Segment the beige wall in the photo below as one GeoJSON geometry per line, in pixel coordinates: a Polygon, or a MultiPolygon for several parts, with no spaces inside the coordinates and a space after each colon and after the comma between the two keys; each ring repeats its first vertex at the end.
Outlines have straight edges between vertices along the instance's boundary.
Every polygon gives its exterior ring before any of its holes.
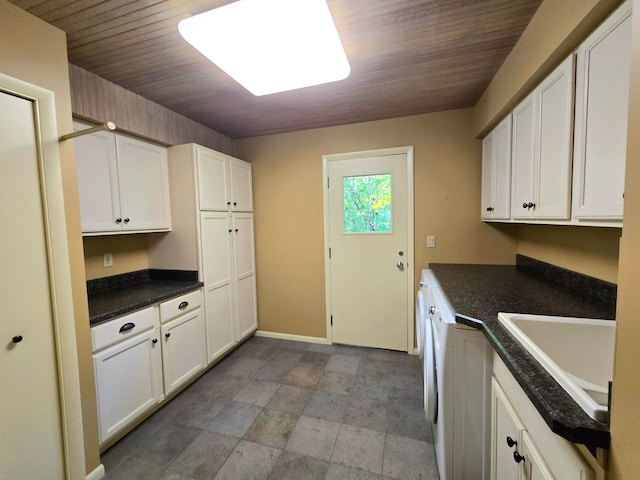
{"type": "Polygon", "coordinates": [[[516,226],[491,226],[480,221],[481,143],[473,139],[472,111],[468,109],[240,140],[236,142],[236,155],[253,163],[259,326],[261,330],[325,338],[325,316],[322,155],[407,145],[414,145],[415,205],[415,263],[416,281],[429,262],[477,263],[513,263],[516,249],[516,226]],[[436,234],[437,248],[426,249],[426,234],[436,234]]]}
{"type": "Polygon", "coordinates": [[[474,134],[482,137],[521,100],[556,66],[579,44],[581,40],[619,4],[622,0],[544,0],[525,31],[501,67],[475,107],[474,134]]]}
{"type": "Polygon", "coordinates": [[[619,242],[621,232],[620,228],[604,228],[563,226],[527,225],[520,225],[519,233],[518,253],[568,269],[617,284],[618,268],[619,242]]]}
{"type": "Polygon", "coordinates": [[[640,362],[640,255],[637,250],[640,243],[640,0],[634,0],[632,54],[629,122],[625,188],[624,226],[622,233],[618,295],[616,352],[613,385],[613,396],[611,420],[611,432],[612,436],[610,466],[610,480],[636,480],[640,471],[640,457],[638,450],[640,443],[640,416],[637,411],[640,401],[640,383],[638,379],[638,366],[640,362]]]}
{"type": "Polygon", "coordinates": [[[84,237],[84,248],[85,270],[87,280],[105,277],[149,268],[149,264],[147,252],[147,234],[128,234],[124,235],[118,235],[91,237],[84,237]],[[104,268],[103,253],[113,253],[113,266],[104,268]]]}
{"type": "MultiPolygon", "coordinates": [[[[0,44],[0,72],[55,92],[58,131],[61,135],[72,131],[72,121],[66,45],[66,39],[63,32],[32,16],[4,0],[0,0],[0,30],[2,37],[0,44]]],[[[85,450],[85,463],[88,472],[93,471],[99,464],[96,404],[92,362],[82,245],[80,230],[77,184],[73,146],[71,142],[60,143],[60,149],[69,250],[79,363],[85,450]]]]}

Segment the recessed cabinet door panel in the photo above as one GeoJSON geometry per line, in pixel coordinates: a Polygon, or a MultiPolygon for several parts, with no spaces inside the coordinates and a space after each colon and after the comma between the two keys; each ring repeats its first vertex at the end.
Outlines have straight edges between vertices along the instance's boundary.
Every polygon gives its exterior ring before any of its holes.
{"type": "Polygon", "coordinates": [[[206,212],[201,214],[201,233],[202,265],[205,294],[205,324],[207,340],[207,357],[209,362],[213,361],[231,349],[236,342],[237,335],[235,330],[233,276],[233,234],[231,215],[225,212],[206,212]]]}
{"type": "Polygon", "coordinates": [[[120,193],[123,230],[161,230],[170,228],[170,211],[167,158],[166,148],[158,146],[127,137],[117,136],[118,166],[120,181],[120,193]]]}
{"type": "Polygon", "coordinates": [[[513,452],[521,446],[524,427],[495,378],[492,381],[492,441],[491,480],[521,480],[519,464],[514,461],[513,452]]]}
{"type": "Polygon", "coordinates": [[[253,210],[252,185],[252,176],[251,165],[246,162],[234,159],[230,159],[229,164],[230,176],[231,198],[232,203],[231,207],[232,211],[243,211],[247,212],[253,210]]]}
{"type": "Polygon", "coordinates": [[[198,173],[198,179],[200,210],[225,211],[230,207],[230,196],[228,190],[228,159],[220,153],[207,150],[207,149],[196,147],[196,153],[198,173]]]}
{"type": "Polygon", "coordinates": [[[199,309],[162,326],[163,354],[163,365],[165,392],[168,395],[185,383],[205,367],[205,344],[201,313],[199,309]]]}
{"type": "Polygon", "coordinates": [[[237,299],[238,321],[239,335],[240,341],[257,329],[256,290],[255,275],[249,275],[237,281],[237,299]]]}
{"type": "Polygon", "coordinates": [[[138,416],[155,405],[162,397],[162,366],[160,342],[152,342],[159,339],[159,329],[154,329],[118,344],[94,355],[99,424],[100,444],[104,443],[125,427],[138,416]]]}
{"type": "Polygon", "coordinates": [[[631,52],[631,2],[627,2],[610,17],[579,47],[577,57],[575,151],[574,156],[574,190],[573,217],[580,219],[621,219],[623,211],[624,178],[625,170],[630,56],[631,52]]]}
{"type": "Polygon", "coordinates": [[[536,218],[559,219],[570,219],[571,164],[573,119],[573,110],[574,58],[571,54],[536,90],[538,131],[536,144],[535,193],[533,213],[536,218]]]}
{"type": "Polygon", "coordinates": [[[534,210],[527,205],[534,202],[534,195],[533,188],[535,163],[534,154],[535,132],[534,95],[532,94],[523,101],[513,112],[513,128],[512,151],[513,159],[512,182],[512,204],[511,211],[513,218],[530,218],[534,210]]]}
{"type": "MultiPolygon", "coordinates": [[[[76,164],[77,168],[82,232],[118,231],[122,228],[116,219],[121,218],[119,196],[116,144],[116,136],[111,132],[99,132],[74,138],[76,164]]],[[[79,123],[74,123],[74,131],[82,130],[90,127],[79,123]]]]}
{"type": "Polygon", "coordinates": [[[255,273],[254,249],[253,214],[233,214],[234,234],[234,250],[235,256],[236,278],[241,279],[255,273]]]}

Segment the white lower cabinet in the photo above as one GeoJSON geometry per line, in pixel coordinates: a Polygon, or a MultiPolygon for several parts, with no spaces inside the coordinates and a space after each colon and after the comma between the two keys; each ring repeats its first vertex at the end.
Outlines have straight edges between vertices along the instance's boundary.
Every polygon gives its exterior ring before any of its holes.
{"type": "Polygon", "coordinates": [[[160,333],[158,328],[153,328],[114,345],[94,354],[94,365],[99,423],[99,442],[103,444],[125,428],[144,413],[152,409],[163,397],[161,345],[159,341],[160,333]]]}
{"type": "Polygon", "coordinates": [[[206,367],[204,327],[202,312],[202,292],[199,290],[106,322],[91,329],[99,425],[99,443],[103,446],[123,433],[135,422],[151,412],[161,402],[185,386],[206,367]]]}
{"type": "Polygon", "coordinates": [[[184,315],[163,325],[161,329],[162,337],[162,357],[165,392],[166,396],[172,394],[175,390],[184,385],[204,368],[206,364],[205,359],[204,328],[201,310],[197,310],[184,315]]]}
{"type": "Polygon", "coordinates": [[[583,456],[575,445],[552,432],[497,354],[494,354],[494,376],[492,380],[491,407],[492,426],[491,433],[491,480],[593,480],[603,477],[603,471],[596,476],[596,467],[583,456]]]}

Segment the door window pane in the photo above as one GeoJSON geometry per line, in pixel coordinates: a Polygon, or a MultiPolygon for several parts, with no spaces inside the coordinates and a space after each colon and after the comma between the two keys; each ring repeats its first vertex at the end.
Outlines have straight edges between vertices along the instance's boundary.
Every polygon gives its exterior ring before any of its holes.
{"type": "Polygon", "coordinates": [[[390,232],[392,224],[391,207],[391,174],[378,174],[375,175],[343,177],[344,215],[344,233],[390,232]]]}

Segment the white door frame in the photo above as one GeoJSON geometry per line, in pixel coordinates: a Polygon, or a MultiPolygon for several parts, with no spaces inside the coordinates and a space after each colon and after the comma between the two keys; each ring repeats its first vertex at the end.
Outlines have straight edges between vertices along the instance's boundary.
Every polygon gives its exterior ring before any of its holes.
{"type": "Polygon", "coordinates": [[[43,199],[44,227],[48,252],[49,281],[51,288],[51,295],[54,341],[57,354],[58,385],[60,398],[62,438],[64,453],[64,465],[66,477],[70,479],[85,478],[84,436],[83,432],[77,349],[76,340],[70,268],[59,149],[59,137],[57,129],[55,99],[54,93],[45,89],[0,73],[0,90],[32,101],[35,107],[34,116],[37,123],[36,130],[40,165],[41,187],[43,199]]]}
{"type": "Polygon", "coordinates": [[[330,236],[329,200],[327,183],[329,162],[334,161],[355,159],[365,157],[385,156],[401,154],[406,155],[407,169],[407,183],[406,187],[407,197],[407,247],[408,257],[406,262],[407,280],[407,348],[409,353],[414,354],[414,318],[412,314],[414,305],[414,230],[414,211],[413,146],[402,146],[382,149],[323,155],[322,175],[323,189],[324,242],[325,272],[326,318],[326,339],[329,344],[333,343],[331,319],[332,304],[331,289],[331,264],[329,256],[330,236]]]}

